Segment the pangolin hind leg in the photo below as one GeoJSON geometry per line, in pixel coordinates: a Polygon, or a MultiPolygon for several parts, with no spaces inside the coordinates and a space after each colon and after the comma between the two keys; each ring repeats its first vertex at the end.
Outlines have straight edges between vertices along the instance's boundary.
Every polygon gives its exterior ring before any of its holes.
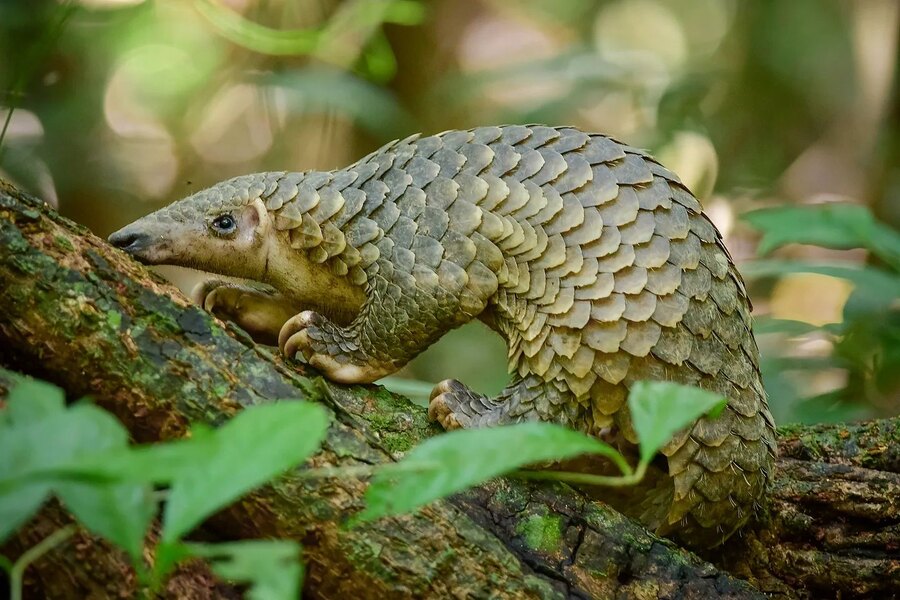
{"type": "Polygon", "coordinates": [[[495,398],[474,392],[457,380],[445,380],[438,384],[432,392],[429,407],[429,418],[438,422],[447,430],[462,428],[485,427],[529,421],[552,420],[565,424],[570,422],[572,416],[563,411],[553,411],[551,407],[575,407],[575,400],[568,390],[559,388],[532,374],[524,377],[517,377],[495,398]],[[556,418],[550,417],[554,412],[558,412],[556,418]]]}

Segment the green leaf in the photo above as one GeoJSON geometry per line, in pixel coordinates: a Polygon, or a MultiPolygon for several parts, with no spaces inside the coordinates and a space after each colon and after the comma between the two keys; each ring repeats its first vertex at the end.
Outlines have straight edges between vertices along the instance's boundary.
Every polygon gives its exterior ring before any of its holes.
{"type": "Polygon", "coordinates": [[[708,413],[712,417],[717,416],[727,404],[727,400],[720,395],[697,388],[663,381],[638,381],[631,388],[628,399],[633,425],[638,437],[641,463],[646,463],[681,429],[691,424],[701,416],[708,413]]]}
{"type": "Polygon", "coordinates": [[[414,0],[393,0],[384,8],[383,18],[386,23],[391,23],[401,25],[410,26],[417,25],[423,22],[426,14],[426,8],[421,2],[414,0]]]}
{"type": "Polygon", "coordinates": [[[845,279],[857,286],[854,292],[864,295],[866,303],[872,310],[889,308],[900,295],[900,277],[882,269],[870,266],[859,266],[843,263],[812,263],[784,260],[758,260],[744,264],[740,270],[746,279],[797,273],[815,273],[845,279]]]}
{"type": "Polygon", "coordinates": [[[96,480],[103,482],[118,481],[138,483],[168,484],[179,478],[192,463],[203,458],[215,449],[205,449],[203,439],[186,438],[159,444],[134,447],[110,451],[102,454],[86,456],[71,464],[66,465],[62,468],[75,479],[96,480]]]}
{"type": "Polygon", "coordinates": [[[292,541],[245,541],[232,543],[212,544],[186,544],[185,546],[193,556],[207,559],[215,573],[227,581],[251,585],[245,596],[251,600],[294,600],[299,597],[303,578],[303,569],[300,559],[300,545],[292,541]]]}
{"type": "MultiPolygon", "coordinates": [[[[28,461],[32,459],[36,462],[45,462],[51,457],[31,456],[27,443],[32,440],[45,446],[45,441],[28,434],[28,428],[50,415],[64,411],[64,394],[60,389],[50,384],[29,378],[22,378],[8,392],[6,408],[0,414],[0,481],[13,477],[27,467],[28,461]]],[[[0,541],[2,541],[38,510],[50,493],[50,485],[40,482],[20,484],[15,489],[0,493],[0,541]]]]}
{"type": "Polygon", "coordinates": [[[619,465],[626,464],[620,454],[604,443],[580,433],[550,423],[526,423],[516,425],[485,429],[457,430],[431,438],[416,447],[401,461],[392,467],[378,470],[365,495],[367,506],[354,520],[358,522],[372,520],[385,516],[410,512],[431,502],[523,466],[538,462],[566,459],[585,454],[600,454],[611,458],[619,465]]]}
{"type": "Polygon", "coordinates": [[[62,412],[65,408],[65,397],[63,391],[59,388],[46,382],[29,378],[22,378],[10,391],[7,397],[7,408],[4,412],[6,418],[17,424],[37,421],[54,413],[62,412]]]}
{"type": "Polygon", "coordinates": [[[242,495],[302,462],[317,450],[327,431],[329,417],[321,406],[304,402],[283,401],[275,404],[258,406],[246,409],[216,431],[180,448],[183,462],[171,487],[164,514],[163,541],[170,542],[177,540],[214,512],[227,505],[242,495]]]}
{"type": "Polygon", "coordinates": [[[373,82],[384,83],[393,78],[397,70],[397,61],[387,36],[380,30],[372,38],[362,56],[361,73],[373,82]]]}
{"type": "Polygon", "coordinates": [[[284,90],[288,108],[292,113],[300,115],[336,112],[347,117],[378,138],[387,139],[398,136],[403,132],[415,129],[414,121],[410,113],[403,108],[394,95],[382,88],[346,72],[323,68],[308,68],[262,79],[261,83],[274,85],[284,90]]]}
{"type": "Polygon", "coordinates": [[[108,413],[84,401],[65,410],[63,391],[47,383],[27,378],[10,391],[6,418],[0,433],[0,482],[32,475],[41,479],[3,487],[0,498],[0,537],[7,535],[38,509],[50,492],[55,491],[67,507],[88,529],[122,547],[136,561],[140,560],[144,536],[155,509],[148,487],[144,485],[79,482],[61,478],[51,472],[56,468],[64,469],[86,455],[100,455],[111,449],[126,450],[128,437],[123,427],[108,413]]]}
{"type": "Polygon", "coordinates": [[[768,317],[761,317],[754,319],[753,330],[756,335],[761,335],[777,333],[793,337],[797,337],[807,335],[811,333],[824,331],[830,334],[835,334],[839,333],[840,327],[836,324],[831,324],[823,326],[819,326],[801,321],[786,319],[779,319],[768,317]]]}
{"type": "Polygon", "coordinates": [[[792,407],[793,411],[792,417],[796,422],[809,424],[836,423],[855,421],[875,417],[872,408],[863,403],[848,401],[846,388],[842,388],[811,397],[803,398],[792,407]]]}
{"type": "Polygon", "coordinates": [[[0,542],[4,541],[8,536],[28,520],[39,509],[50,493],[50,485],[42,483],[23,484],[11,493],[0,494],[0,542]]]}
{"type": "Polygon", "coordinates": [[[758,249],[759,253],[764,255],[783,245],[791,243],[810,244],[839,249],[866,248],[881,258],[896,270],[900,271],[900,236],[890,228],[878,222],[866,206],[852,204],[828,204],[812,206],[783,206],[752,211],[742,217],[764,233],[758,249]]]}
{"type": "Polygon", "coordinates": [[[98,453],[110,448],[123,447],[127,444],[127,432],[109,413],[84,402],[65,410],[60,409],[58,392],[51,392],[49,387],[28,385],[24,391],[12,390],[8,409],[13,417],[0,421],[0,541],[17,528],[38,509],[58,481],[51,477],[25,483],[15,483],[20,479],[46,471],[62,465],[74,462],[77,457],[93,453],[98,453]]]}
{"type": "Polygon", "coordinates": [[[65,506],[88,529],[112,542],[127,552],[135,564],[141,564],[143,543],[149,526],[157,510],[157,504],[152,495],[152,489],[146,485],[126,484],[105,484],[101,483],[85,484],[68,481],[55,483],[54,488],[65,506]]]}

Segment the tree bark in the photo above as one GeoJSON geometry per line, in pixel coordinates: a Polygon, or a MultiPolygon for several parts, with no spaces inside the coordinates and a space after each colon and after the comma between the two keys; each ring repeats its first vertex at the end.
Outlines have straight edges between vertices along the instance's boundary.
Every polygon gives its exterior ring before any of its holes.
{"type": "MultiPolygon", "coordinates": [[[[714,564],[651,534],[615,511],[564,485],[501,479],[431,505],[414,515],[384,519],[349,529],[341,524],[361,507],[365,482],[355,479],[312,481],[287,476],[252,494],[210,519],[196,534],[210,541],[262,536],[292,538],[302,542],[308,569],[304,593],[310,598],[429,597],[564,598],[659,597],[676,598],[764,598],[742,578],[779,597],[861,597],[900,593],[900,560],[898,556],[900,423],[894,419],[841,427],[795,428],[783,432],[780,466],[771,499],[769,516],[706,557],[714,564]]],[[[375,386],[339,386],[308,378],[232,325],[222,323],[189,303],[179,292],[107,244],[34,199],[0,183],[0,364],[57,383],[73,398],[88,394],[122,421],[138,443],[181,437],[194,420],[218,425],[244,406],[285,398],[304,398],[321,402],[331,412],[332,424],[321,450],[306,466],[344,466],[387,462],[438,430],[428,424],[422,409],[375,386]]],[[[34,594],[44,593],[53,581],[82,580],[120,590],[135,584],[115,551],[85,535],[78,546],[95,544],[98,554],[117,558],[121,567],[91,570],[84,561],[72,560],[72,542],[35,564],[34,594]]],[[[52,504],[2,549],[13,557],[35,542],[34,531],[62,522],[61,511],[52,504]]],[[[210,597],[230,597],[226,588],[210,587],[207,571],[183,574],[180,585],[196,576],[197,589],[212,589],[210,597]]],[[[76,590],[64,588],[52,597],[85,597],[76,590]]]]}

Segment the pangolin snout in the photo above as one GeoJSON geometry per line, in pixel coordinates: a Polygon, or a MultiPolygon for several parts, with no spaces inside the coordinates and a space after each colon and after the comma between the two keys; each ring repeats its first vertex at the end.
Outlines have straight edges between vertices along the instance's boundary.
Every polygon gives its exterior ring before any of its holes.
{"type": "Polygon", "coordinates": [[[151,240],[150,236],[145,233],[129,229],[129,226],[115,232],[109,236],[108,241],[113,245],[131,254],[135,254],[146,248],[150,245],[151,240]]]}
{"type": "Polygon", "coordinates": [[[115,232],[109,236],[108,241],[116,247],[126,252],[139,261],[146,264],[154,264],[159,262],[164,245],[158,237],[132,224],[115,232]]]}

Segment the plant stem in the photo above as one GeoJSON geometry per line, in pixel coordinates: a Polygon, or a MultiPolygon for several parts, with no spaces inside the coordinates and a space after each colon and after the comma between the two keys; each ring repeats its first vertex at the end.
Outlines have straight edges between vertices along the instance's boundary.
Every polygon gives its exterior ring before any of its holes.
{"type": "Polygon", "coordinates": [[[513,472],[510,476],[526,479],[539,480],[549,480],[581,485],[596,485],[610,487],[622,487],[636,484],[642,479],[646,472],[647,464],[642,462],[632,474],[621,476],[604,476],[587,473],[556,471],[526,471],[522,470],[513,472]]]}
{"type": "MultiPolygon", "coordinates": [[[[647,463],[641,462],[634,471],[626,464],[627,471],[621,476],[603,476],[577,472],[555,471],[542,471],[519,470],[508,473],[507,476],[536,480],[550,480],[583,485],[600,485],[610,487],[622,487],[638,483],[646,473],[647,463]]],[[[434,468],[429,464],[417,465],[413,467],[405,466],[401,463],[381,465],[363,465],[351,467],[328,467],[305,470],[295,474],[299,478],[310,479],[340,478],[349,477],[365,477],[373,475],[377,470],[406,471],[413,471],[420,469],[434,468]]]]}
{"type": "Polygon", "coordinates": [[[70,538],[77,530],[77,526],[73,524],[60,529],[56,531],[34,546],[26,551],[15,563],[9,573],[11,594],[11,600],[22,600],[22,592],[24,572],[28,566],[70,538]]]}

